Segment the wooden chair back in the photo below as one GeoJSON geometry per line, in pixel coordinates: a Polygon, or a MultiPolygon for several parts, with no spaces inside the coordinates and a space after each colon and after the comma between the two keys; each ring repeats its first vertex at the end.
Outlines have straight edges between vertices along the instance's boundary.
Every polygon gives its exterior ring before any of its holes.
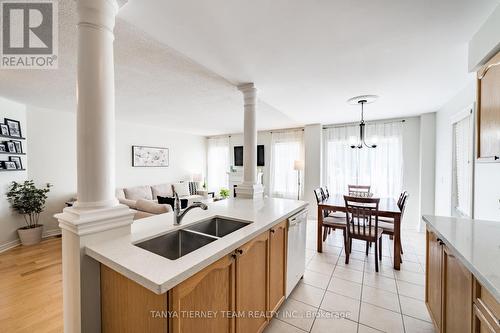
{"type": "Polygon", "coordinates": [[[401,219],[402,219],[404,212],[406,208],[406,206],[408,199],[409,195],[407,191],[404,191],[402,194],[401,200],[399,201],[398,202],[398,206],[401,212],[401,219]]]}
{"type": "Polygon", "coordinates": [[[348,185],[348,190],[349,196],[364,197],[369,197],[371,194],[370,189],[371,191],[371,186],[369,185],[348,185]]]}
{"type": "Polygon", "coordinates": [[[344,196],[345,204],[346,209],[347,231],[348,237],[370,241],[376,241],[377,239],[378,219],[380,198],[370,198],[351,196],[344,196]]]}
{"type": "Polygon", "coordinates": [[[327,186],[325,186],[321,188],[324,194],[326,200],[327,199],[328,199],[330,195],[328,190],[327,186]]]}
{"type": "Polygon", "coordinates": [[[314,193],[318,204],[324,200],[322,194],[322,193],[320,188],[316,188],[315,190],[314,188],[314,193]]]}

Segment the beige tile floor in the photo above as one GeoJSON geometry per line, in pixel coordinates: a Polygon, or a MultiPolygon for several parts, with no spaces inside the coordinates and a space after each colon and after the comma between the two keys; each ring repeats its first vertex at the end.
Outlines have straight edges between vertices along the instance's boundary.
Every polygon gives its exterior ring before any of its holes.
{"type": "Polygon", "coordinates": [[[316,222],[311,220],[308,224],[307,241],[307,263],[304,277],[280,309],[280,313],[274,318],[266,329],[265,333],[303,332],[321,333],[342,332],[401,332],[405,333],[422,332],[435,332],[424,302],[425,264],[425,234],[406,229],[402,229],[402,241],[404,254],[400,272],[392,269],[392,241],[384,234],[383,245],[383,258],[379,266],[379,272],[375,273],[373,247],[370,251],[369,257],[365,256],[365,242],[354,241],[349,264],[344,264],[343,237],[341,232],[332,233],[324,244],[324,252],[320,254],[316,252],[316,222]]]}

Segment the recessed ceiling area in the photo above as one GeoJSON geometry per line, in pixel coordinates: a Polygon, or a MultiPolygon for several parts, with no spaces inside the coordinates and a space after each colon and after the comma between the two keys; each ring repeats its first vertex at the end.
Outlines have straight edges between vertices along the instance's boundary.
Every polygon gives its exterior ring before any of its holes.
{"type": "MultiPolygon", "coordinates": [[[[235,85],[245,82],[255,82],[258,92],[258,129],[289,128],[311,123],[338,123],[356,121],[359,117],[359,109],[346,103],[347,98],[363,94],[380,95],[379,101],[366,107],[366,120],[414,115],[435,111],[464,87],[473,76],[467,73],[467,43],[498,4],[498,0],[422,0],[381,0],[365,2],[329,0],[307,1],[274,0],[234,1],[210,0],[130,0],[119,12],[115,29],[116,110],[118,119],[159,126],[167,129],[205,135],[241,132],[243,127],[243,98],[235,85]]],[[[0,70],[0,95],[18,102],[42,108],[76,112],[76,8],[75,1],[59,1],[59,70],[0,70]]]]}
{"type": "Polygon", "coordinates": [[[233,1],[215,0],[131,0],[121,11],[119,16],[159,40],[234,83],[255,82],[260,98],[299,123],[336,123],[356,120],[358,116],[357,108],[349,106],[345,101],[350,97],[363,94],[375,94],[381,96],[378,102],[367,107],[366,119],[387,118],[412,115],[435,111],[463,88],[472,77],[467,71],[467,43],[498,4],[498,0],[424,0],[420,1],[406,0],[348,1],[344,0],[304,1],[274,0],[233,1]]]}

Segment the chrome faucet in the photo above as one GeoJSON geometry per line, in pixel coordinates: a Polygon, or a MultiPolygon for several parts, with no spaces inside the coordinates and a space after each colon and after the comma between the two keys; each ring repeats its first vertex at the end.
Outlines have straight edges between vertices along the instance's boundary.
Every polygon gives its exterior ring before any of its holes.
{"type": "Polygon", "coordinates": [[[204,210],[208,210],[208,206],[206,204],[199,202],[195,202],[184,210],[182,212],[181,207],[181,203],[179,198],[177,192],[174,191],[174,198],[175,196],[174,205],[174,225],[180,225],[183,218],[188,211],[194,208],[198,207],[204,210]]]}

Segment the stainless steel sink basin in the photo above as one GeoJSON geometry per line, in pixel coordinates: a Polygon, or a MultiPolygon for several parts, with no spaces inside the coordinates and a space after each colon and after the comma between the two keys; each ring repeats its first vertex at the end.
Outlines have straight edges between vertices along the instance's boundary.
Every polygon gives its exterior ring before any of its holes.
{"type": "Polygon", "coordinates": [[[227,235],[248,225],[250,222],[244,222],[232,220],[221,218],[214,218],[209,220],[203,221],[186,227],[186,230],[190,230],[206,234],[217,237],[223,237],[227,235]]]}
{"type": "Polygon", "coordinates": [[[136,244],[135,245],[146,250],[169,259],[174,260],[179,258],[216,240],[217,240],[217,237],[213,237],[182,229],[136,244]]]}

